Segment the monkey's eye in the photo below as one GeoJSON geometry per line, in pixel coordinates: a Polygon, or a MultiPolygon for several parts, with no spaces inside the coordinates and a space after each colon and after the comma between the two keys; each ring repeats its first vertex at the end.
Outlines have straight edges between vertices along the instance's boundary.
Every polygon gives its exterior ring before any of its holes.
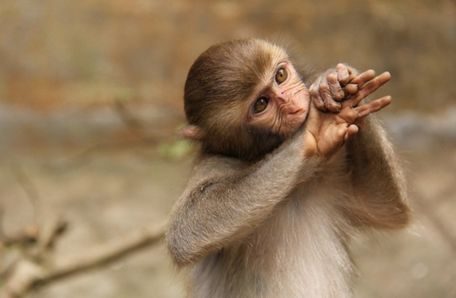
{"type": "Polygon", "coordinates": [[[275,77],[275,81],[279,84],[280,84],[286,80],[288,76],[288,74],[285,68],[281,67],[281,69],[280,67],[276,73],[275,77]]]}
{"type": "Polygon", "coordinates": [[[269,102],[269,100],[267,97],[261,96],[263,97],[258,98],[254,104],[253,107],[253,112],[256,114],[261,112],[265,110],[269,102]]]}

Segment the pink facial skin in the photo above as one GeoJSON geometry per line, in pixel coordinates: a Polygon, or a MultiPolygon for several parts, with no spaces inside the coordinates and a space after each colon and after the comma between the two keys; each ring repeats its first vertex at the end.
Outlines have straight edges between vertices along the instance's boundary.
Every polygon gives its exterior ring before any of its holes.
{"type": "Polygon", "coordinates": [[[253,99],[251,105],[247,121],[252,124],[258,127],[264,127],[269,129],[273,132],[285,136],[290,135],[298,129],[305,120],[308,114],[310,102],[310,98],[308,90],[302,81],[299,75],[290,62],[287,61],[279,64],[270,83],[264,88],[258,97],[253,99]],[[279,70],[286,73],[286,78],[281,82],[282,77],[278,75],[279,70]],[[258,106],[262,108],[257,109],[258,106]]]}

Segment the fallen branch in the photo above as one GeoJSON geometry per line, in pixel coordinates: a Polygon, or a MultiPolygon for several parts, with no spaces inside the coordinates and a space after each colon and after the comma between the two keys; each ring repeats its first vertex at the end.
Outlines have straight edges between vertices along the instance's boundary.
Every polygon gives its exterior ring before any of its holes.
{"type": "Polygon", "coordinates": [[[21,260],[6,281],[3,288],[0,291],[0,298],[18,298],[22,297],[31,291],[48,285],[54,282],[74,275],[105,266],[140,250],[153,245],[160,241],[164,237],[165,223],[157,226],[143,229],[135,233],[131,233],[124,237],[110,241],[98,247],[91,249],[80,255],[66,258],[62,264],[57,264],[50,267],[30,259],[25,259],[21,260]]]}
{"type": "Polygon", "coordinates": [[[24,246],[32,244],[37,242],[38,238],[38,228],[34,225],[32,225],[27,227],[13,235],[3,235],[0,239],[0,246],[8,247],[11,246],[17,245],[24,246]]]}
{"type": "Polygon", "coordinates": [[[68,229],[68,223],[63,219],[59,216],[55,216],[48,220],[46,225],[43,226],[39,232],[39,236],[36,250],[33,255],[37,258],[41,258],[44,259],[53,249],[56,243],[60,238],[68,229]]]}

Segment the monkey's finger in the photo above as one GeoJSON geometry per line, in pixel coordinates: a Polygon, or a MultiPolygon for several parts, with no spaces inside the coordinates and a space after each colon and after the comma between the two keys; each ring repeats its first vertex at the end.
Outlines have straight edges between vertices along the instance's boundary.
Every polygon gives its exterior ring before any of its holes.
{"type": "Polygon", "coordinates": [[[345,108],[337,115],[342,118],[345,123],[351,124],[355,122],[359,117],[359,113],[357,110],[350,108],[345,108]]]}
{"type": "Polygon", "coordinates": [[[391,96],[388,95],[372,101],[366,104],[357,107],[352,110],[355,110],[358,114],[358,119],[363,118],[372,113],[374,113],[382,109],[390,104],[392,100],[391,96]]]}
{"type": "Polygon", "coordinates": [[[359,129],[357,125],[353,124],[351,124],[347,129],[345,136],[345,141],[349,140],[351,138],[358,133],[359,129]]]}
{"type": "MultiPolygon", "coordinates": [[[[342,126],[338,127],[335,134],[336,134],[336,138],[335,142],[337,146],[341,146],[344,144],[347,139],[347,135],[349,132],[349,127],[351,126],[340,125],[342,126]]],[[[351,132],[350,133],[351,135],[351,132]]]]}
{"type": "Polygon", "coordinates": [[[367,82],[375,78],[375,70],[371,69],[370,69],[363,72],[361,73],[354,78],[350,83],[354,84],[358,84],[360,87],[367,82]]]}
{"type": "Polygon", "coordinates": [[[345,93],[345,94],[352,95],[350,94],[355,94],[357,93],[359,89],[358,90],[358,86],[359,85],[350,83],[346,85],[345,85],[343,89],[345,93]]]}
{"type": "Polygon", "coordinates": [[[326,109],[332,112],[339,112],[341,108],[341,104],[335,101],[332,96],[328,82],[324,79],[322,79],[322,80],[319,87],[319,91],[320,95],[324,102],[326,109]]]}
{"type": "Polygon", "coordinates": [[[346,85],[349,81],[350,77],[349,69],[345,64],[341,63],[340,63],[336,65],[337,79],[342,85],[346,85]]]}
{"type": "Polygon", "coordinates": [[[324,134],[319,143],[318,148],[321,154],[328,157],[334,153],[344,144],[345,140],[345,136],[347,132],[348,127],[345,125],[331,125],[324,130],[324,134]]]}
{"type": "Polygon", "coordinates": [[[351,72],[350,68],[349,70],[350,73],[349,78],[349,82],[350,82],[357,77],[358,73],[355,73],[351,72]]]}
{"type": "Polygon", "coordinates": [[[359,75],[359,72],[355,69],[347,65],[346,65],[348,69],[349,75],[350,73],[349,78],[349,82],[351,81],[359,75]]]}
{"type": "Polygon", "coordinates": [[[385,72],[380,75],[376,77],[364,84],[359,91],[353,98],[348,101],[351,106],[356,106],[360,103],[362,99],[366,98],[369,95],[374,92],[383,85],[388,82],[391,78],[391,74],[389,72],[385,72]]]}
{"type": "Polygon", "coordinates": [[[327,76],[326,78],[329,85],[329,88],[332,95],[333,99],[337,101],[341,101],[345,96],[345,94],[339,82],[337,73],[335,72],[330,72],[327,76]]]}
{"type": "Polygon", "coordinates": [[[321,111],[326,111],[326,110],[323,99],[320,97],[319,88],[321,77],[319,77],[310,87],[309,89],[309,93],[312,101],[317,109],[321,111]]]}
{"type": "Polygon", "coordinates": [[[361,90],[362,86],[362,85],[371,80],[375,77],[375,73],[376,74],[374,70],[370,69],[358,75],[350,81],[350,83],[358,85],[361,90]]]}

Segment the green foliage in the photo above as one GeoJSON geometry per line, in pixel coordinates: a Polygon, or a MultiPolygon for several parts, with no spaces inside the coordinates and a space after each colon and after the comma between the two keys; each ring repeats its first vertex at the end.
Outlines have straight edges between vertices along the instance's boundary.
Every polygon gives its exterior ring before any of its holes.
{"type": "Polygon", "coordinates": [[[179,160],[187,156],[191,152],[193,147],[191,143],[190,142],[186,140],[179,139],[173,141],[164,143],[159,145],[158,150],[159,155],[166,158],[174,160],[179,160]]]}

